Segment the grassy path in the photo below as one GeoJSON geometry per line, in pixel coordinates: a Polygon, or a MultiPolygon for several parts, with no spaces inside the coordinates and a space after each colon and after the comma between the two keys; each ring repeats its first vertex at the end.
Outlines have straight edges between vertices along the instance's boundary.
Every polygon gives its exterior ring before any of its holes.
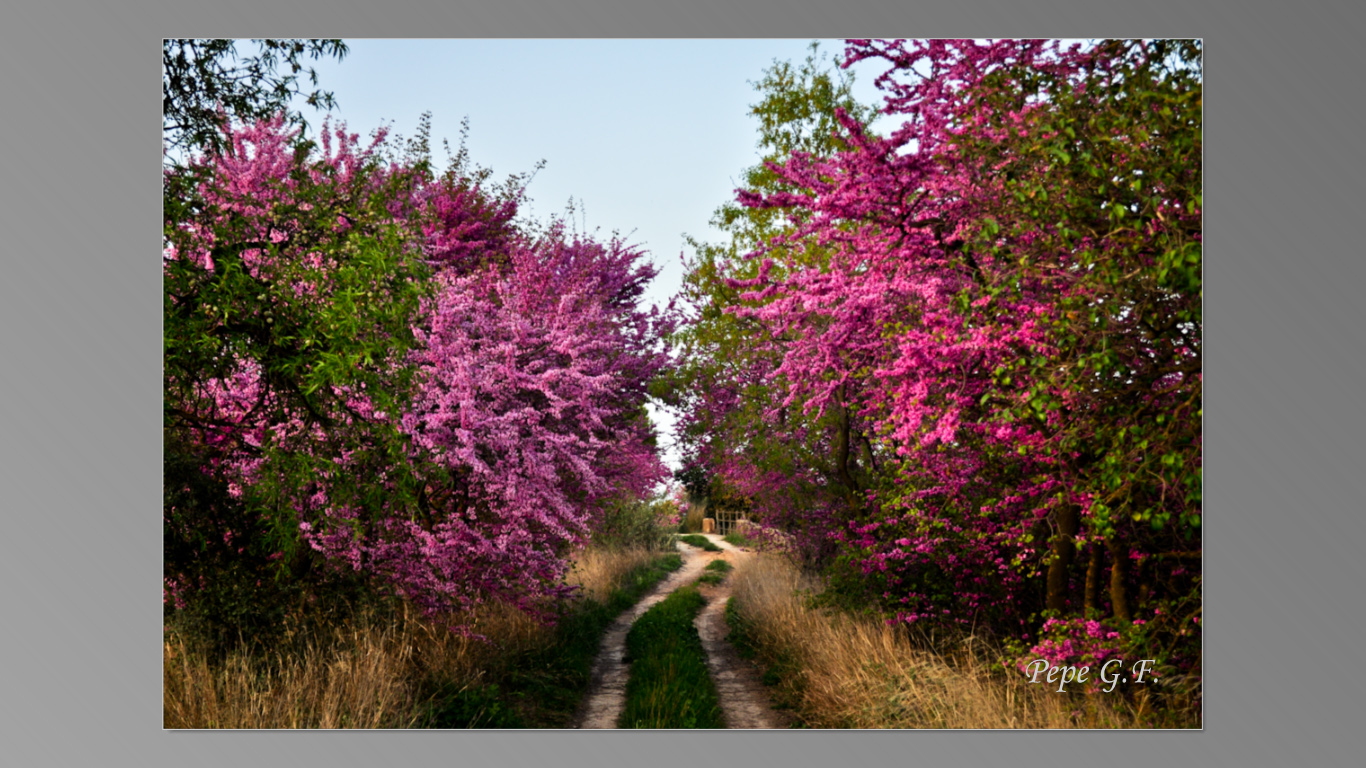
{"type": "MultiPolygon", "coordinates": [[[[704,538],[719,549],[713,552],[705,552],[694,546],[679,545],[679,550],[684,560],[683,566],[653,590],[632,609],[623,613],[608,630],[594,664],[593,681],[575,719],[575,728],[616,728],[626,705],[626,692],[631,669],[625,660],[626,639],[633,623],[649,610],[679,588],[697,581],[704,572],[716,574],[725,572],[705,567],[717,560],[724,560],[733,565],[750,556],[749,552],[734,546],[715,534],[702,534],[704,538]]],[[[717,691],[726,726],[732,728],[780,728],[788,725],[787,718],[772,709],[766,692],[752,664],[741,659],[726,640],[728,629],[724,618],[725,606],[731,589],[722,577],[717,584],[700,583],[697,588],[707,603],[693,620],[706,653],[708,671],[717,691]]]]}
{"type": "Polygon", "coordinates": [[[615,728],[625,705],[625,693],[630,667],[624,662],[626,636],[634,621],[678,588],[695,580],[701,573],[706,563],[699,550],[686,546],[679,546],[683,566],[654,588],[632,608],[619,616],[608,629],[603,638],[601,648],[593,664],[593,678],[577,714],[573,728],[608,729],[615,728]]]}

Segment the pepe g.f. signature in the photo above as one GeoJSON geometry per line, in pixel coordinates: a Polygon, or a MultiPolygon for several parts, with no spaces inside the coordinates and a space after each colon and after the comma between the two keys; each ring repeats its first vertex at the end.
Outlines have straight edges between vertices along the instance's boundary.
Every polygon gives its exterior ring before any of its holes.
{"type": "MultiPolygon", "coordinates": [[[[1064,692],[1068,683],[1087,683],[1090,672],[1090,666],[1054,666],[1044,659],[1037,659],[1026,666],[1030,683],[1046,682],[1050,684],[1058,683],[1058,692],[1064,692]],[[1044,680],[1040,680],[1040,675],[1044,675],[1044,680]]],[[[1121,676],[1124,668],[1122,659],[1110,659],[1099,669],[1099,681],[1109,685],[1102,691],[1109,693],[1121,682],[1145,683],[1144,676],[1150,673],[1156,661],[1152,659],[1142,659],[1134,663],[1130,669],[1130,676],[1121,676]]]]}

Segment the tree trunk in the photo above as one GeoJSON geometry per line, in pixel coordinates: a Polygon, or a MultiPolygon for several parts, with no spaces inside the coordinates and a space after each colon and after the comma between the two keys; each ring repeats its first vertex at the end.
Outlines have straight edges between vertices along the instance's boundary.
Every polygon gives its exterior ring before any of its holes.
{"type": "Polygon", "coordinates": [[[1137,607],[1141,610],[1147,603],[1151,591],[1152,583],[1153,567],[1152,558],[1145,558],[1139,563],[1137,572],[1138,582],[1137,607]]]}
{"type": "Polygon", "coordinates": [[[1114,616],[1125,625],[1132,623],[1132,615],[1129,608],[1126,590],[1126,581],[1128,558],[1128,551],[1117,536],[1112,536],[1108,542],[1112,560],[1111,573],[1110,594],[1114,616]]]}
{"type": "Polygon", "coordinates": [[[1086,577],[1084,601],[1084,612],[1088,615],[1100,609],[1100,585],[1103,569],[1103,552],[1101,540],[1093,538],[1090,545],[1089,560],[1086,577]]]}
{"type": "Polygon", "coordinates": [[[835,407],[836,411],[835,467],[837,475],[850,493],[856,492],[858,488],[849,470],[851,431],[850,418],[842,397],[837,399],[835,407]]]}
{"type": "Polygon", "coordinates": [[[1075,556],[1074,538],[1079,526],[1079,512],[1076,506],[1067,503],[1058,510],[1057,517],[1059,531],[1052,539],[1052,558],[1050,562],[1047,579],[1046,607],[1060,613],[1065,612],[1067,604],[1069,571],[1075,556]]]}

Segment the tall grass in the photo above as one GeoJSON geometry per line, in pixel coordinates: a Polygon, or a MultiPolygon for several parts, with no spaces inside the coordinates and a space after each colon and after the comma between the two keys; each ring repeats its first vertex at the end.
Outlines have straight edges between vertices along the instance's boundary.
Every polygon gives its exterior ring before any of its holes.
{"type": "Polygon", "coordinates": [[[581,551],[573,560],[567,582],[579,586],[586,597],[602,602],[610,598],[612,591],[619,588],[628,575],[641,570],[657,557],[658,553],[642,548],[621,548],[591,547],[581,551]]]}
{"type": "Polygon", "coordinates": [[[680,533],[701,533],[706,512],[706,506],[702,504],[689,504],[686,512],[680,524],[679,529],[680,533]]]}
{"type": "Polygon", "coordinates": [[[173,631],[168,631],[163,650],[163,723],[165,728],[403,728],[421,725],[426,701],[438,680],[468,685],[497,670],[499,658],[518,648],[544,642],[547,629],[512,611],[490,608],[474,619],[480,631],[498,639],[499,646],[487,645],[411,615],[386,625],[365,617],[327,634],[271,651],[238,650],[216,664],[173,631]]]}
{"type": "Polygon", "coordinates": [[[239,650],[218,661],[200,653],[171,627],[167,630],[163,650],[163,725],[167,728],[364,728],[561,726],[567,724],[588,682],[592,658],[606,624],[679,563],[677,554],[664,557],[640,548],[587,549],[577,556],[569,581],[582,585],[585,598],[554,626],[546,626],[507,606],[489,605],[465,617],[488,642],[461,636],[410,611],[386,616],[363,615],[342,625],[268,649],[239,650]]]}
{"type": "Polygon", "coordinates": [[[828,608],[814,608],[807,597],[820,586],[803,577],[786,561],[772,555],[758,555],[739,565],[731,576],[733,598],[727,614],[732,624],[732,640],[742,652],[756,657],[766,667],[765,682],[775,686],[774,695],[793,709],[809,728],[1111,728],[1138,727],[1140,720],[1123,701],[1099,695],[1061,694],[1041,684],[1031,685],[1020,676],[993,670],[988,649],[970,641],[950,658],[926,650],[901,631],[872,618],[854,616],[828,608]]]}

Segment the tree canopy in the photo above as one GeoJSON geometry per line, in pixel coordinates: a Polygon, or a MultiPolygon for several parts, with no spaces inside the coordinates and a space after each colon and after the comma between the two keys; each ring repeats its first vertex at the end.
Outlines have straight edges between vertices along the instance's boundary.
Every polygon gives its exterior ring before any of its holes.
{"type": "Polygon", "coordinates": [[[261,39],[250,41],[256,50],[253,56],[238,53],[239,41],[230,39],[164,39],[163,44],[163,137],[167,150],[184,152],[201,147],[220,151],[225,121],[251,122],[271,118],[284,111],[292,125],[307,127],[302,115],[289,109],[293,98],[302,95],[308,106],[330,109],[337,105],[333,92],[317,88],[317,71],[304,62],[330,56],[341,62],[349,51],[340,39],[261,39]]]}

